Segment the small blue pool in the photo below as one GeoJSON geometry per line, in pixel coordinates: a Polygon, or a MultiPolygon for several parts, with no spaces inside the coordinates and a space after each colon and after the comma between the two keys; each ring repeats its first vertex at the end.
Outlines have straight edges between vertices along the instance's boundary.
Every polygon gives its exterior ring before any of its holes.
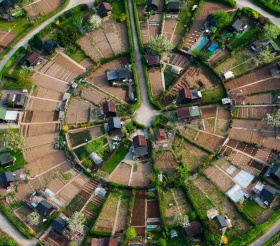
{"type": "Polygon", "coordinates": [[[214,43],[207,49],[212,52],[213,51],[218,47],[218,44],[216,43],[214,43]]]}
{"type": "Polygon", "coordinates": [[[208,42],[209,40],[205,35],[201,35],[193,47],[192,50],[196,50],[201,51],[208,42]]]}

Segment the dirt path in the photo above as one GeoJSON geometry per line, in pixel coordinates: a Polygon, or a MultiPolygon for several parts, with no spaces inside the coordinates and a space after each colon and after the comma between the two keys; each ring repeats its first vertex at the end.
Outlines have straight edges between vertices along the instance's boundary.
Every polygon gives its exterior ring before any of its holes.
{"type": "Polygon", "coordinates": [[[142,62],[142,55],[140,52],[139,48],[139,44],[136,30],[136,26],[134,16],[132,2],[132,0],[128,0],[129,10],[133,40],[134,45],[134,49],[135,63],[137,70],[137,74],[139,83],[141,102],[141,106],[136,110],[135,115],[135,120],[142,124],[146,126],[149,126],[153,120],[160,112],[154,109],[150,103],[149,101],[144,72],[142,62]]]}

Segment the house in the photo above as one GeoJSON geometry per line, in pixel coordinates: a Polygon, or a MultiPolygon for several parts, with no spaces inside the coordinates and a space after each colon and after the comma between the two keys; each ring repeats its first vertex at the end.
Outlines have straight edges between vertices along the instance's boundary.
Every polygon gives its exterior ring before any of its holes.
{"type": "Polygon", "coordinates": [[[213,220],[213,221],[217,223],[219,231],[220,230],[224,228],[227,228],[228,226],[227,220],[225,216],[219,215],[218,215],[214,217],[213,220]]]}
{"type": "Polygon", "coordinates": [[[2,167],[6,167],[14,164],[14,160],[9,152],[5,152],[7,153],[1,153],[0,156],[0,163],[2,167]]]}
{"type": "Polygon", "coordinates": [[[23,108],[24,108],[24,105],[26,97],[26,93],[11,93],[10,95],[9,93],[7,99],[8,107],[23,108]]]}
{"type": "Polygon", "coordinates": [[[163,129],[158,129],[155,131],[156,141],[161,141],[165,140],[165,130],[163,129]]]}
{"type": "Polygon", "coordinates": [[[183,107],[176,109],[176,111],[178,120],[182,120],[189,119],[190,117],[189,107],[183,107]]]}
{"type": "Polygon", "coordinates": [[[196,102],[200,100],[201,100],[202,96],[201,92],[198,90],[193,90],[185,88],[184,88],[179,91],[179,100],[181,104],[184,104],[196,102]]]}
{"type": "Polygon", "coordinates": [[[15,178],[12,172],[8,171],[9,172],[5,172],[0,175],[0,180],[2,184],[3,187],[7,189],[10,185],[11,187],[11,183],[15,182],[15,178]]]}
{"type": "Polygon", "coordinates": [[[55,41],[51,40],[46,40],[43,44],[43,49],[49,53],[53,53],[55,48],[57,47],[57,43],[55,41]]]}
{"type": "Polygon", "coordinates": [[[159,7],[159,0],[148,0],[147,3],[147,11],[158,11],[159,7]]]}
{"type": "Polygon", "coordinates": [[[40,60],[40,55],[38,53],[34,52],[33,52],[27,56],[26,61],[27,66],[34,66],[36,65],[40,62],[41,58],[40,60]]]}
{"type": "Polygon", "coordinates": [[[239,18],[235,18],[229,25],[229,28],[233,31],[239,32],[243,30],[243,26],[244,24],[239,18]]]}
{"type": "Polygon", "coordinates": [[[270,170],[270,177],[276,180],[280,180],[280,164],[274,164],[270,170]]]}
{"type": "Polygon", "coordinates": [[[276,192],[272,187],[268,186],[264,186],[264,187],[261,191],[259,195],[264,201],[264,204],[266,201],[268,205],[271,204],[276,196],[276,192]]]}
{"type": "Polygon", "coordinates": [[[120,118],[116,117],[115,117],[108,119],[108,123],[107,130],[109,135],[121,135],[122,133],[122,124],[120,118]]]}
{"type": "Polygon", "coordinates": [[[131,72],[129,68],[130,67],[125,67],[115,70],[106,72],[108,82],[113,82],[118,81],[129,80],[131,77],[131,72]]]}
{"type": "Polygon", "coordinates": [[[169,0],[168,4],[167,5],[167,9],[171,12],[179,12],[180,6],[179,0],[169,0]]]}
{"type": "Polygon", "coordinates": [[[0,108],[0,119],[3,123],[3,121],[6,122],[16,122],[17,120],[18,115],[18,111],[9,111],[3,108],[0,108]]]}
{"type": "Polygon", "coordinates": [[[6,11],[11,10],[9,9],[15,8],[16,2],[16,0],[3,0],[2,3],[2,5],[5,10],[6,11]]]}
{"type": "Polygon", "coordinates": [[[185,234],[186,233],[189,238],[197,238],[199,235],[201,231],[201,229],[200,225],[198,221],[193,221],[188,225],[190,226],[184,227],[185,234]]]}
{"type": "Polygon", "coordinates": [[[146,139],[144,135],[138,135],[132,138],[133,142],[134,152],[137,157],[144,157],[148,155],[148,150],[147,143],[146,139]]]}
{"type": "Polygon", "coordinates": [[[54,219],[51,225],[54,230],[60,234],[62,234],[63,230],[66,228],[67,224],[68,224],[66,220],[61,217],[58,217],[54,219]]]}
{"type": "Polygon", "coordinates": [[[111,16],[109,15],[111,15],[112,7],[110,4],[111,3],[106,2],[102,2],[99,6],[99,8],[98,6],[101,17],[111,16]]]}
{"type": "Polygon", "coordinates": [[[147,65],[149,68],[154,67],[160,67],[160,60],[159,55],[147,55],[145,56],[147,65]]]}
{"type": "Polygon", "coordinates": [[[114,102],[112,101],[108,101],[104,103],[103,106],[103,113],[105,116],[106,117],[115,117],[116,115],[116,107],[114,102]]]}
{"type": "Polygon", "coordinates": [[[117,240],[116,238],[93,238],[91,244],[91,246],[116,246],[118,245],[117,240]]]}
{"type": "Polygon", "coordinates": [[[45,217],[49,215],[54,209],[55,208],[51,205],[53,204],[51,204],[45,200],[41,200],[36,207],[37,212],[41,215],[45,217]]]}
{"type": "Polygon", "coordinates": [[[216,23],[215,24],[215,19],[214,14],[209,14],[206,19],[206,27],[211,28],[209,27],[214,27],[216,23]]]}

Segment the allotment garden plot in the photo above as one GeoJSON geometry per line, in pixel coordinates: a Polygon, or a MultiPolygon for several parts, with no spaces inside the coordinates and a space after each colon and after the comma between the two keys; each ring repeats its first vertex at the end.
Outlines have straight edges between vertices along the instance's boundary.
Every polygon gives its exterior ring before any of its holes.
{"type": "Polygon", "coordinates": [[[157,153],[155,159],[155,163],[156,167],[162,171],[168,171],[174,169],[175,169],[179,166],[178,165],[174,157],[172,152],[168,151],[169,152],[165,151],[163,152],[157,153]]]}
{"type": "Polygon", "coordinates": [[[61,1],[59,0],[38,0],[40,1],[35,1],[24,6],[24,8],[27,12],[28,17],[32,19],[36,19],[42,16],[46,15],[51,12],[58,8],[61,4],[61,1]]]}
{"type": "Polygon", "coordinates": [[[0,52],[6,48],[17,36],[13,34],[0,30],[0,37],[1,43],[0,48],[0,52]]]}
{"type": "Polygon", "coordinates": [[[89,114],[90,110],[93,106],[92,104],[86,101],[72,98],[71,100],[67,110],[66,117],[66,123],[69,124],[83,123],[88,121],[89,119],[89,114]]]}

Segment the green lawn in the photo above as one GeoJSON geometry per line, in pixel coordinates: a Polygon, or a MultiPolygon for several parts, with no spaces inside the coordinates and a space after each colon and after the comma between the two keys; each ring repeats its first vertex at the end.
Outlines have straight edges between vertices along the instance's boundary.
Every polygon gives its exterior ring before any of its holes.
{"type": "Polygon", "coordinates": [[[3,90],[18,89],[24,89],[24,86],[20,84],[17,83],[19,82],[10,79],[5,81],[3,86],[2,88],[3,90]]]}
{"type": "Polygon", "coordinates": [[[224,99],[225,95],[226,97],[224,89],[220,86],[216,87],[215,88],[203,91],[202,92],[202,102],[205,102],[213,104],[215,103],[219,103],[223,97],[224,99]]]}
{"type": "Polygon", "coordinates": [[[178,20],[175,31],[175,34],[182,34],[184,31],[184,26],[186,22],[190,17],[191,13],[187,10],[189,9],[185,9],[181,10],[178,16],[178,20]]]}
{"type": "Polygon", "coordinates": [[[17,35],[18,35],[23,31],[27,29],[30,25],[28,20],[25,18],[16,18],[18,19],[14,19],[11,21],[0,20],[0,30],[7,32],[11,29],[11,33],[17,35]]]}
{"type": "Polygon", "coordinates": [[[86,140],[88,141],[92,140],[91,139],[90,131],[88,130],[84,130],[86,131],[83,131],[75,133],[69,134],[69,136],[72,146],[76,146],[86,142],[86,140]]]}
{"type": "Polygon", "coordinates": [[[175,74],[171,72],[172,66],[169,66],[169,65],[165,68],[164,73],[165,85],[165,89],[168,89],[171,84],[173,83],[178,76],[178,75],[175,74]]]}
{"type": "Polygon", "coordinates": [[[76,48],[71,48],[67,49],[66,53],[65,51],[66,55],[67,55],[74,60],[79,63],[82,61],[87,58],[87,57],[84,52],[79,49],[75,47],[76,48]]]}
{"type": "Polygon", "coordinates": [[[90,153],[94,152],[96,153],[100,156],[102,156],[106,147],[104,147],[104,141],[105,137],[103,136],[92,140],[91,142],[86,145],[86,148],[89,154],[90,153]]]}
{"type": "Polygon", "coordinates": [[[80,160],[82,160],[89,155],[89,154],[85,146],[82,146],[74,150],[75,153],[80,160]]]}
{"type": "Polygon", "coordinates": [[[125,13],[125,9],[124,2],[122,1],[109,0],[108,3],[109,1],[112,7],[112,13],[111,17],[116,20],[118,20],[120,15],[123,13],[125,13]]]}
{"type": "Polygon", "coordinates": [[[111,174],[116,167],[124,158],[128,152],[129,150],[130,145],[128,144],[124,145],[126,144],[121,143],[120,145],[113,155],[109,158],[107,162],[105,162],[103,166],[102,165],[101,170],[109,174],[111,174]]]}
{"type": "Polygon", "coordinates": [[[16,152],[10,151],[11,155],[15,158],[15,160],[14,164],[10,166],[5,168],[1,167],[0,168],[0,173],[3,173],[5,171],[13,171],[18,170],[24,167],[25,163],[26,163],[23,155],[22,152],[16,152]]]}
{"type": "Polygon", "coordinates": [[[246,212],[254,219],[256,219],[262,215],[267,209],[263,208],[256,203],[255,201],[250,201],[248,200],[244,202],[243,207],[246,212]]]}

